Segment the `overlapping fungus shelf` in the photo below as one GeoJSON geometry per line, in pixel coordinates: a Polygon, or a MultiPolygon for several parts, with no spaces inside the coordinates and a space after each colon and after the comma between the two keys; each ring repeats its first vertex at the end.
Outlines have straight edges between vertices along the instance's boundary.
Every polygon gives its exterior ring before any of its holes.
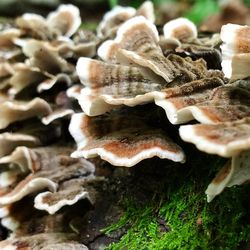
{"type": "Polygon", "coordinates": [[[222,28],[221,33],[202,37],[194,24],[186,18],[178,18],[165,24],[161,35],[155,24],[155,17],[152,3],[147,1],[138,9],[118,6],[105,14],[96,31],[92,32],[79,28],[82,22],[78,8],[72,5],[62,5],[45,18],[39,15],[27,13],[17,18],[14,23],[0,30],[0,133],[0,164],[2,168],[0,176],[0,213],[2,225],[14,233],[12,237],[0,243],[0,249],[20,249],[19,246],[28,247],[39,242],[42,250],[51,245],[55,249],[87,249],[80,241],[80,237],[75,226],[65,219],[72,215],[72,220],[81,216],[81,211],[76,212],[75,205],[82,199],[90,206],[94,205],[100,189],[108,179],[96,174],[96,170],[105,160],[114,166],[131,167],[144,160],[155,157],[184,164],[186,159],[193,157],[186,154],[184,141],[192,143],[201,151],[211,154],[216,154],[227,159],[226,163],[209,185],[206,191],[208,202],[228,187],[242,184],[250,180],[250,85],[249,78],[250,52],[249,45],[250,27],[226,23],[222,28]],[[34,225],[34,235],[27,236],[28,229],[21,225],[28,210],[46,229],[37,230],[38,225],[34,225]],[[40,210],[46,211],[42,216],[38,215],[40,210]],[[16,209],[20,207],[26,206],[25,211],[16,209]],[[70,231],[64,224],[70,225],[70,231]]]}

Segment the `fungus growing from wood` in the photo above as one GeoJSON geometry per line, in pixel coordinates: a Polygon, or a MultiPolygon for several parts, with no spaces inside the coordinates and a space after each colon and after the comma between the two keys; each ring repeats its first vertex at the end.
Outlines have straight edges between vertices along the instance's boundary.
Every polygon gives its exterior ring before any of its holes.
{"type": "Polygon", "coordinates": [[[200,151],[226,158],[227,162],[205,190],[209,202],[227,187],[246,183],[250,178],[249,162],[250,156],[250,121],[249,52],[248,39],[250,27],[230,24],[223,26],[220,34],[201,37],[195,25],[189,20],[181,18],[170,21],[163,26],[163,36],[154,22],[155,18],[152,2],[147,1],[137,9],[118,6],[104,16],[97,29],[96,33],[79,29],[81,22],[79,9],[72,5],[63,5],[45,18],[36,14],[25,14],[18,18],[9,30],[5,29],[0,31],[0,167],[0,215],[2,225],[12,231],[14,236],[0,243],[0,248],[6,249],[19,244],[29,247],[39,242],[42,249],[87,249],[81,242],[82,232],[76,225],[79,218],[83,218],[89,207],[94,208],[97,202],[103,202],[103,192],[108,188],[109,176],[105,171],[115,173],[128,170],[111,166],[130,167],[156,161],[163,165],[179,165],[193,157],[194,147],[191,151],[186,142],[193,143],[200,151]],[[84,205],[78,210],[79,203],[84,205]],[[27,237],[32,232],[32,236],[27,237]]]}

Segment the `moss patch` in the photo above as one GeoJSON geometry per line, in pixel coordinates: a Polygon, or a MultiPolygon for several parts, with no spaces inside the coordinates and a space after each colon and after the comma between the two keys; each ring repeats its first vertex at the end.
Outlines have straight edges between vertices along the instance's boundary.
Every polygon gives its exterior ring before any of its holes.
{"type": "Polygon", "coordinates": [[[112,244],[105,249],[115,250],[126,249],[132,250],[137,249],[196,249],[249,249],[250,222],[249,213],[250,203],[248,198],[249,186],[244,186],[227,189],[211,203],[207,203],[204,191],[217,170],[223,165],[225,160],[217,157],[205,155],[199,155],[190,160],[187,164],[168,169],[159,180],[160,183],[154,191],[152,196],[144,203],[138,202],[138,197],[132,194],[132,190],[123,195],[122,202],[125,212],[118,222],[104,229],[105,234],[109,235],[123,228],[128,228],[125,233],[118,242],[112,244]]]}

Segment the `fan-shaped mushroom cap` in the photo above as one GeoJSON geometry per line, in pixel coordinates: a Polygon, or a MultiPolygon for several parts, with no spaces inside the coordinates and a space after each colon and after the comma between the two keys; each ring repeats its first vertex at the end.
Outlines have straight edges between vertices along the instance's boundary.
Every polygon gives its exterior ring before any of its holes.
{"type": "Polygon", "coordinates": [[[32,179],[32,174],[27,177],[22,181],[11,191],[3,196],[0,196],[0,203],[1,205],[5,205],[13,203],[21,199],[25,196],[33,192],[34,192],[47,188],[54,192],[56,190],[57,186],[54,182],[46,178],[39,177],[39,178],[32,179]]]}
{"type": "Polygon", "coordinates": [[[220,33],[223,44],[221,45],[222,55],[222,69],[226,77],[231,78],[232,80],[245,78],[250,76],[248,69],[249,64],[250,60],[250,49],[249,42],[248,38],[250,33],[250,26],[244,26],[233,24],[229,24],[222,26],[221,33],[220,33]]]}
{"type": "Polygon", "coordinates": [[[55,192],[59,188],[58,195],[50,195],[53,202],[53,206],[46,203],[51,199],[44,200],[40,198],[37,198],[36,203],[39,209],[48,209],[49,212],[55,212],[65,205],[72,204],[85,197],[91,199],[87,190],[83,188],[85,180],[89,180],[89,178],[93,178],[94,166],[90,163],[83,159],[79,160],[76,160],[69,157],[70,148],[52,146],[48,147],[45,147],[30,149],[24,147],[18,148],[9,156],[5,156],[0,163],[11,163],[21,167],[22,170],[25,170],[31,173],[18,183],[18,180],[16,186],[8,192],[0,196],[0,202],[1,206],[13,203],[21,199],[26,195],[48,188],[51,192],[55,192]],[[77,180],[72,182],[72,179],[76,178],[82,176],[77,180]],[[67,195],[68,199],[63,195],[67,195]]]}
{"type": "Polygon", "coordinates": [[[77,41],[77,39],[71,40],[73,39],[68,38],[66,39],[59,39],[52,42],[35,40],[36,39],[15,39],[14,42],[15,44],[23,49],[25,54],[29,57],[33,56],[34,52],[34,49],[36,49],[40,47],[45,47],[50,51],[58,53],[59,56],[66,59],[71,58],[77,58],[81,56],[93,57],[96,53],[96,48],[97,42],[96,40],[86,41],[77,41]]]}
{"type": "Polygon", "coordinates": [[[70,249],[75,250],[84,248],[78,248],[78,246],[84,247],[83,243],[78,245],[80,234],[74,231],[77,227],[72,230],[72,221],[78,220],[77,221],[85,215],[86,210],[80,205],[80,210],[78,205],[74,206],[68,206],[64,209],[53,215],[47,214],[38,210],[33,207],[33,198],[31,194],[30,196],[13,204],[3,207],[2,217],[1,223],[13,232],[7,239],[6,241],[1,241],[0,248],[6,245],[10,246],[13,244],[18,249],[23,248],[23,246],[31,248],[36,247],[44,249],[48,246],[52,249],[56,249],[60,250],[65,249],[70,249]],[[32,235],[30,234],[32,229],[32,235]]]}
{"type": "Polygon", "coordinates": [[[42,210],[46,210],[49,214],[53,214],[59,210],[61,208],[66,205],[70,205],[74,204],[79,200],[84,198],[88,198],[89,200],[89,196],[88,192],[83,189],[82,191],[78,190],[67,190],[63,192],[60,193],[60,195],[65,197],[60,197],[59,201],[57,201],[58,197],[55,197],[59,194],[54,195],[50,192],[44,192],[37,195],[34,201],[35,202],[34,207],[37,209],[42,210]],[[50,200],[50,202],[45,202],[43,201],[47,201],[50,200]],[[53,198],[57,198],[54,201],[53,198]],[[51,200],[51,196],[53,197],[51,200]]]}
{"type": "MultiPolygon", "coordinates": [[[[121,105],[134,106],[154,101],[160,99],[164,99],[165,95],[164,90],[167,84],[164,80],[151,71],[147,72],[139,67],[134,66],[118,65],[110,63],[105,63],[100,61],[87,58],[79,58],[77,65],[77,72],[82,83],[87,87],[82,89],[80,94],[77,97],[79,103],[86,114],[93,116],[101,114],[109,110],[116,105],[121,105]]],[[[165,59],[168,60],[168,68],[165,68],[165,76],[173,80],[172,83],[176,84],[183,81],[187,82],[199,78],[205,77],[208,73],[203,60],[192,61],[188,58],[184,59],[176,55],[171,55],[165,59]]]]}
{"type": "Polygon", "coordinates": [[[80,93],[83,88],[83,86],[79,84],[75,84],[77,85],[73,85],[72,87],[68,88],[66,94],[67,92],[67,96],[71,98],[78,99],[78,98],[80,95],[80,93]]]}
{"type": "Polygon", "coordinates": [[[152,1],[146,1],[144,2],[143,2],[141,6],[140,6],[136,12],[136,16],[144,16],[145,18],[153,23],[155,22],[154,6],[153,5],[152,1]]]}
{"type": "Polygon", "coordinates": [[[215,124],[220,122],[233,121],[247,117],[250,115],[249,106],[250,105],[249,101],[250,93],[247,87],[240,83],[230,84],[223,85],[223,80],[217,77],[207,78],[185,84],[180,87],[165,90],[166,95],[165,99],[160,99],[155,101],[157,105],[164,108],[169,119],[173,124],[187,122],[193,118],[202,123],[211,124],[215,124]]]}
{"type": "Polygon", "coordinates": [[[31,67],[25,64],[21,63],[20,63],[14,68],[15,70],[15,74],[10,78],[9,83],[12,88],[10,90],[11,94],[16,94],[18,93],[30,85],[38,83],[44,80],[46,76],[37,68],[31,67]]]}
{"type": "Polygon", "coordinates": [[[118,30],[116,38],[112,40],[105,41],[99,48],[97,52],[100,57],[105,61],[109,61],[116,60],[116,53],[119,48],[125,49],[131,51],[142,52],[148,49],[148,48],[160,50],[158,45],[159,37],[158,32],[154,24],[143,17],[139,16],[130,19],[121,25],[118,30]]]}
{"type": "Polygon", "coordinates": [[[185,125],[180,127],[180,135],[183,140],[194,143],[199,149],[208,153],[215,154],[225,157],[229,157],[234,156],[238,154],[242,151],[246,150],[250,148],[250,117],[245,118],[231,122],[227,122],[211,125],[200,124],[196,125],[185,125]]]}
{"type": "Polygon", "coordinates": [[[55,110],[50,114],[49,115],[42,118],[42,123],[46,125],[50,124],[51,123],[56,120],[68,117],[72,117],[70,116],[75,112],[71,109],[58,109],[56,110],[55,110]]]}
{"type": "Polygon", "coordinates": [[[99,37],[104,37],[109,35],[112,31],[112,30],[117,28],[117,26],[118,26],[125,21],[131,18],[135,15],[136,11],[134,8],[130,7],[115,6],[115,7],[104,15],[102,20],[97,28],[97,33],[99,37]]]}
{"type": "Polygon", "coordinates": [[[246,183],[250,181],[250,151],[248,150],[249,151],[244,151],[239,154],[240,155],[233,156],[231,160],[227,162],[227,163],[219,172],[213,180],[209,185],[206,191],[207,197],[208,202],[213,201],[214,197],[221,193],[225,188],[226,187],[231,187],[235,185],[240,185],[246,183]]]}
{"type": "Polygon", "coordinates": [[[68,36],[69,37],[73,35],[77,30],[79,27],[81,23],[80,11],[79,10],[76,6],[70,4],[66,4],[64,5],[60,5],[56,11],[52,12],[48,15],[47,20],[48,24],[56,30],[60,30],[60,35],[68,36]]]}
{"type": "Polygon", "coordinates": [[[99,48],[97,52],[100,57],[105,61],[110,61],[115,62],[118,60],[127,60],[143,67],[149,68],[155,73],[159,75],[164,78],[167,82],[172,81],[164,73],[165,68],[169,67],[169,63],[164,57],[160,48],[158,44],[159,40],[158,32],[154,24],[149,21],[140,15],[139,17],[132,18],[121,25],[118,30],[116,38],[113,40],[109,40],[103,43],[99,48]],[[118,53],[121,58],[123,59],[118,59],[118,53]]]}
{"type": "Polygon", "coordinates": [[[34,156],[32,152],[28,147],[24,146],[19,146],[9,155],[7,155],[1,158],[0,160],[0,164],[6,164],[18,166],[21,172],[34,172],[37,170],[32,159],[33,155],[34,156]]]}
{"type": "Polygon", "coordinates": [[[82,199],[87,199],[93,204],[95,201],[95,191],[93,185],[91,188],[91,182],[103,181],[105,179],[95,177],[90,175],[85,179],[83,178],[79,179],[72,179],[65,182],[59,186],[59,190],[55,192],[43,192],[37,195],[34,200],[34,208],[41,210],[46,210],[50,214],[54,214],[63,207],[68,205],[72,205],[76,203],[82,199]]]}
{"type": "Polygon", "coordinates": [[[130,167],[145,159],[157,156],[161,158],[168,159],[178,162],[183,162],[185,158],[181,149],[173,142],[166,135],[162,130],[153,128],[145,124],[144,119],[142,114],[132,114],[125,109],[125,111],[121,110],[120,115],[118,111],[113,111],[109,114],[91,118],[81,113],[72,115],[72,118],[69,129],[71,134],[77,143],[78,149],[71,155],[74,157],[81,157],[90,158],[98,155],[103,159],[114,165],[130,167]]]}
{"type": "Polygon", "coordinates": [[[64,43],[62,43],[55,47],[53,48],[60,53],[58,54],[64,58],[78,58],[82,56],[91,57],[95,56],[96,54],[96,42],[92,42],[78,43],[78,44],[66,42],[64,43]]]}
{"type": "MultiPolygon", "coordinates": [[[[101,61],[88,58],[84,57],[80,57],[77,63],[76,70],[79,77],[82,83],[86,86],[96,89],[102,87],[107,87],[112,84],[117,85],[120,89],[119,93],[123,94],[123,87],[125,92],[126,91],[128,83],[131,83],[131,88],[127,91],[133,91],[133,86],[136,87],[135,84],[139,85],[148,84],[148,88],[151,89],[150,85],[153,85],[153,81],[158,81],[157,77],[151,72],[145,76],[143,75],[145,74],[140,68],[123,65],[119,65],[110,63],[106,63],[101,61]],[[127,86],[121,86],[125,84],[127,86]]],[[[154,85],[159,85],[158,83],[154,85]]],[[[140,88],[137,90],[140,91],[140,88]]]]}
{"type": "Polygon", "coordinates": [[[3,250],[21,250],[20,246],[24,246],[27,248],[33,248],[33,246],[37,246],[38,245],[41,250],[51,250],[49,249],[57,250],[61,250],[65,249],[70,250],[85,250],[89,249],[84,245],[77,242],[79,241],[75,241],[76,236],[72,233],[58,233],[54,233],[50,232],[52,233],[43,233],[37,234],[30,236],[23,236],[11,239],[9,239],[5,240],[0,243],[0,248],[3,250]]]}
{"type": "Polygon", "coordinates": [[[30,135],[19,133],[12,133],[7,132],[0,134],[0,155],[1,157],[12,152],[17,146],[21,146],[22,145],[30,147],[39,146],[41,143],[39,139],[37,137],[30,135]]]}
{"type": "Polygon", "coordinates": [[[163,97],[154,99],[156,104],[164,109],[169,120],[173,124],[179,124],[187,122],[191,120],[195,119],[201,122],[209,123],[213,123],[213,119],[209,115],[209,113],[204,109],[209,108],[207,104],[205,106],[205,102],[209,100],[213,94],[213,92],[216,87],[223,86],[223,82],[220,78],[214,77],[209,78],[205,78],[187,83],[177,87],[167,88],[162,90],[163,97]],[[202,109],[203,102],[204,104],[202,109]]]}
{"type": "Polygon", "coordinates": [[[1,30],[0,33],[0,46],[1,50],[0,51],[0,55],[1,63],[5,62],[8,60],[15,59],[15,57],[21,54],[21,52],[20,48],[16,47],[14,43],[14,40],[20,36],[21,36],[21,31],[15,28],[10,27],[12,28],[1,30]]]}
{"type": "Polygon", "coordinates": [[[109,109],[109,105],[119,105],[124,104],[130,106],[134,106],[141,103],[145,103],[149,101],[144,94],[161,89],[161,84],[155,83],[157,78],[153,73],[147,77],[144,76],[139,68],[135,67],[111,64],[105,63],[100,61],[87,58],[80,58],[77,64],[77,71],[81,81],[87,88],[83,89],[78,97],[79,103],[87,114],[92,115],[100,114],[106,111],[105,107],[109,109]],[[91,99],[92,96],[97,98],[91,99]],[[99,103],[96,101],[99,100],[99,103]]]}
{"type": "Polygon", "coordinates": [[[17,26],[21,28],[25,32],[32,35],[33,37],[38,38],[44,40],[50,40],[54,39],[59,36],[67,36],[69,37],[73,35],[79,27],[81,23],[80,13],[78,8],[70,4],[66,5],[60,5],[56,11],[50,13],[46,19],[39,15],[27,13],[18,18],[17,18],[16,22],[17,26]]]}
{"type": "Polygon", "coordinates": [[[13,47],[14,43],[14,39],[19,38],[17,37],[21,36],[21,31],[19,29],[13,28],[9,28],[11,29],[7,29],[0,32],[0,45],[1,49],[4,49],[6,47],[13,47]]]}
{"type": "Polygon", "coordinates": [[[177,39],[181,41],[185,41],[191,39],[197,38],[197,34],[198,34],[195,24],[186,18],[181,17],[170,21],[165,24],[163,28],[164,36],[164,37],[169,39],[170,38],[177,39]]]}
{"type": "Polygon", "coordinates": [[[127,21],[119,27],[116,38],[113,40],[108,40],[101,45],[98,50],[98,55],[105,61],[125,63],[132,63],[138,66],[152,70],[156,74],[163,78],[168,83],[172,81],[179,76],[183,74],[183,78],[187,77],[191,77],[191,80],[195,80],[197,76],[188,74],[187,70],[191,70],[192,67],[184,68],[182,72],[180,72],[186,62],[193,63],[188,59],[186,60],[176,55],[171,55],[166,58],[163,54],[159,45],[159,36],[155,25],[141,16],[135,17],[127,21]]]}
{"type": "Polygon", "coordinates": [[[11,76],[13,73],[14,75],[14,69],[13,65],[9,64],[11,63],[5,62],[1,62],[0,65],[0,77],[4,77],[11,76]]]}
{"type": "Polygon", "coordinates": [[[119,27],[121,25],[126,21],[136,16],[143,16],[150,21],[153,22],[155,21],[154,9],[153,5],[151,1],[145,1],[137,10],[131,7],[128,7],[116,6],[111,10],[105,14],[102,20],[97,28],[97,35],[100,37],[105,37],[112,36],[116,31],[119,27]]]}
{"type": "Polygon", "coordinates": [[[59,83],[63,83],[69,86],[72,84],[72,80],[70,75],[64,73],[60,73],[54,76],[52,75],[48,78],[40,82],[37,86],[37,92],[40,93],[44,91],[52,89],[55,85],[59,83]]]}
{"type": "Polygon", "coordinates": [[[14,122],[24,120],[33,117],[40,117],[45,116],[52,112],[50,106],[47,102],[40,98],[36,98],[28,102],[20,101],[6,101],[0,104],[0,129],[6,128],[8,125],[14,122]]]}
{"type": "Polygon", "coordinates": [[[25,55],[29,58],[27,62],[29,66],[36,67],[40,69],[40,71],[44,71],[53,74],[64,72],[72,72],[73,70],[72,66],[68,63],[67,62],[66,60],[59,56],[58,52],[56,51],[51,50],[45,43],[39,41],[33,40],[29,40],[31,41],[26,42],[22,48],[23,51],[25,55]]]}
{"type": "Polygon", "coordinates": [[[47,39],[51,39],[56,37],[55,31],[48,27],[48,25],[46,21],[46,19],[41,16],[36,14],[26,13],[20,17],[16,19],[16,24],[21,30],[25,30],[26,33],[30,34],[34,37],[45,40],[47,39]]]}

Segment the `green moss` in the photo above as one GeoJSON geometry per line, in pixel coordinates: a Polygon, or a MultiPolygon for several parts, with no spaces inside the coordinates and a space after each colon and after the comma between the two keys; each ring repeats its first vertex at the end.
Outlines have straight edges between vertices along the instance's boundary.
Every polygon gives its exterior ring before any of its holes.
{"type": "Polygon", "coordinates": [[[112,225],[103,230],[107,234],[123,228],[129,228],[117,243],[112,244],[106,249],[113,250],[127,249],[131,250],[146,249],[150,250],[171,249],[231,249],[249,249],[249,236],[250,232],[249,217],[249,206],[248,195],[249,187],[244,186],[227,189],[211,203],[207,203],[204,191],[208,183],[211,179],[217,169],[224,163],[223,159],[209,156],[205,156],[193,162],[193,167],[187,170],[189,164],[169,171],[172,175],[162,186],[160,190],[156,190],[154,197],[143,205],[138,205],[136,200],[129,198],[123,204],[125,212],[117,224],[112,225]]]}
{"type": "Polygon", "coordinates": [[[199,24],[205,19],[209,16],[218,12],[219,12],[219,5],[217,1],[213,0],[196,0],[193,5],[191,9],[186,13],[185,12],[185,17],[189,18],[192,21],[196,24],[199,24]]]}

